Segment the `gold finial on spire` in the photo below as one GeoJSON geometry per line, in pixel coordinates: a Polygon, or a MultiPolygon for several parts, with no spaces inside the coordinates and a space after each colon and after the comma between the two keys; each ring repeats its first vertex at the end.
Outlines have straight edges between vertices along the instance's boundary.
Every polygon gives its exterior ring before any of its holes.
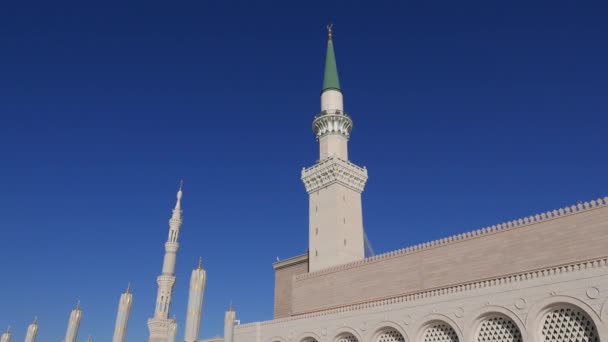
{"type": "Polygon", "coordinates": [[[128,286],[125,293],[129,294],[130,292],[131,282],[128,282],[128,286]]]}
{"type": "Polygon", "coordinates": [[[78,299],[77,302],[76,310],[80,310],[80,299],[78,299]]]}
{"type": "Polygon", "coordinates": [[[35,316],[33,322],[35,324],[37,324],[37,316],[35,316]]]}
{"type": "Polygon", "coordinates": [[[180,178],[179,187],[179,191],[182,191],[183,185],[183,178],[180,178]]]}
{"type": "Polygon", "coordinates": [[[233,305],[232,300],[230,301],[229,310],[230,312],[235,311],[233,309],[233,305]]]}
{"type": "Polygon", "coordinates": [[[327,25],[328,35],[328,40],[332,40],[332,33],[333,25],[334,24],[330,23],[327,25]]]}
{"type": "Polygon", "coordinates": [[[201,270],[202,268],[202,257],[199,256],[198,270],[201,270]]]}

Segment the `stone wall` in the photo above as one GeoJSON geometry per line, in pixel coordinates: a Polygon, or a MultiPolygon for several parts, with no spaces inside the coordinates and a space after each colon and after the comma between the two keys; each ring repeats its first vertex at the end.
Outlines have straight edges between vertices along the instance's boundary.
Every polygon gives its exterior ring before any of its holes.
{"type": "Polygon", "coordinates": [[[305,254],[282,261],[276,262],[273,266],[275,270],[275,290],[274,313],[275,319],[289,316],[291,313],[291,300],[292,296],[293,280],[296,275],[303,274],[308,272],[308,254],[305,254]]]}
{"type": "MultiPolygon", "coordinates": [[[[602,257],[608,255],[608,209],[606,198],[486,228],[473,232],[456,236],[317,272],[298,275],[294,279],[291,297],[291,314],[293,315],[429,289],[539,269],[602,257]]],[[[277,278],[277,288],[281,296],[289,296],[289,290],[282,287],[287,285],[286,275],[277,278]]],[[[274,305],[278,317],[284,317],[288,300],[282,300],[274,305]]]]}

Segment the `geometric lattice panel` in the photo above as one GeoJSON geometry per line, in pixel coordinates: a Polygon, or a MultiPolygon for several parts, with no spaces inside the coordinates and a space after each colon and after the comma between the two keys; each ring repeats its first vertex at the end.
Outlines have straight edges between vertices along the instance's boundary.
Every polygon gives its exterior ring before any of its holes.
{"type": "Polygon", "coordinates": [[[521,332],[512,320],[502,315],[495,316],[492,316],[487,318],[482,321],[477,339],[478,342],[522,342],[521,332]]]}
{"type": "Polygon", "coordinates": [[[377,342],[404,342],[405,340],[401,333],[396,330],[392,328],[387,328],[382,331],[378,337],[377,342]]]}
{"type": "Polygon", "coordinates": [[[424,342],[457,342],[459,341],[458,337],[456,333],[452,327],[444,323],[439,323],[439,322],[432,325],[426,329],[424,336],[424,342]]]}
{"type": "Polygon", "coordinates": [[[353,335],[349,333],[345,333],[345,334],[340,335],[338,339],[337,338],[337,342],[358,342],[357,338],[353,335]]]}
{"type": "Polygon", "coordinates": [[[595,325],[586,313],[581,310],[568,307],[559,307],[552,310],[546,314],[543,320],[542,331],[542,341],[549,342],[600,342],[599,337],[595,325]]]}

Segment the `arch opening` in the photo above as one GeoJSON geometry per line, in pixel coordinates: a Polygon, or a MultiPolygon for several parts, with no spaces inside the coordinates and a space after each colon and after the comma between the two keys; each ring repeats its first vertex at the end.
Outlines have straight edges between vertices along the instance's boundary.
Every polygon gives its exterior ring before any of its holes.
{"type": "Polygon", "coordinates": [[[486,317],[480,322],[476,340],[478,342],[521,342],[523,341],[521,332],[515,322],[509,318],[501,314],[494,314],[486,317]]]}
{"type": "Polygon", "coordinates": [[[379,331],[379,332],[375,341],[376,342],[405,342],[405,338],[404,337],[399,331],[394,328],[384,328],[379,331]]]}
{"type": "Polygon", "coordinates": [[[336,339],[336,342],[359,342],[357,338],[357,337],[350,333],[342,333],[344,334],[340,334],[336,339]]]}
{"type": "Polygon", "coordinates": [[[554,341],[569,341],[592,342],[600,342],[599,335],[595,324],[588,314],[583,310],[577,307],[568,305],[559,305],[551,308],[546,312],[542,318],[540,330],[541,341],[545,342],[554,341]]]}
{"type": "Polygon", "coordinates": [[[444,322],[440,321],[436,321],[429,324],[424,331],[422,342],[459,342],[459,337],[455,330],[448,324],[444,322]]]}

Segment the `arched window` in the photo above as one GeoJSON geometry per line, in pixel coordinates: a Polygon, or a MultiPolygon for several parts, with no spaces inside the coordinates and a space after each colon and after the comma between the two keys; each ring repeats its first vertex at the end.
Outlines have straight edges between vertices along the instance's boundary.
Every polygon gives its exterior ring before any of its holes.
{"type": "Polygon", "coordinates": [[[458,336],[454,329],[448,324],[443,322],[436,322],[429,325],[424,332],[423,337],[423,342],[459,342],[458,336]]]}
{"type": "Polygon", "coordinates": [[[304,338],[301,342],[318,342],[315,338],[311,337],[306,337],[308,338],[304,338]]]}
{"type": "Polygon", "coordinates": [[[564,306],[555,307],[545,314],[542,320],[541,333],[541,341],[569,341],[592,342],[600,342],[598,333],[594,323],[588,315],[582,310],[578,308],[564,305],[564,306]]]}
{"type": "Polygon", "coordinates": [[[476,342],[522,342],[521,332],[515,323],[509,318],[503,315],[498,314],[494,314],[483,319],[480,324],[476,342]]]}
{"type": "Polygon", "coordinates": [[[346,333],[339,335],[335,342],[359,342],[358,340],[353,334],[349,333],[346,333]]]}
{"type": "Polygon", "coordinates": [[[405,340],[403,336],[400,332],[393,328],[384,328],[379,334],[376,341],[374,342],[405,342],[405,340]]]}

